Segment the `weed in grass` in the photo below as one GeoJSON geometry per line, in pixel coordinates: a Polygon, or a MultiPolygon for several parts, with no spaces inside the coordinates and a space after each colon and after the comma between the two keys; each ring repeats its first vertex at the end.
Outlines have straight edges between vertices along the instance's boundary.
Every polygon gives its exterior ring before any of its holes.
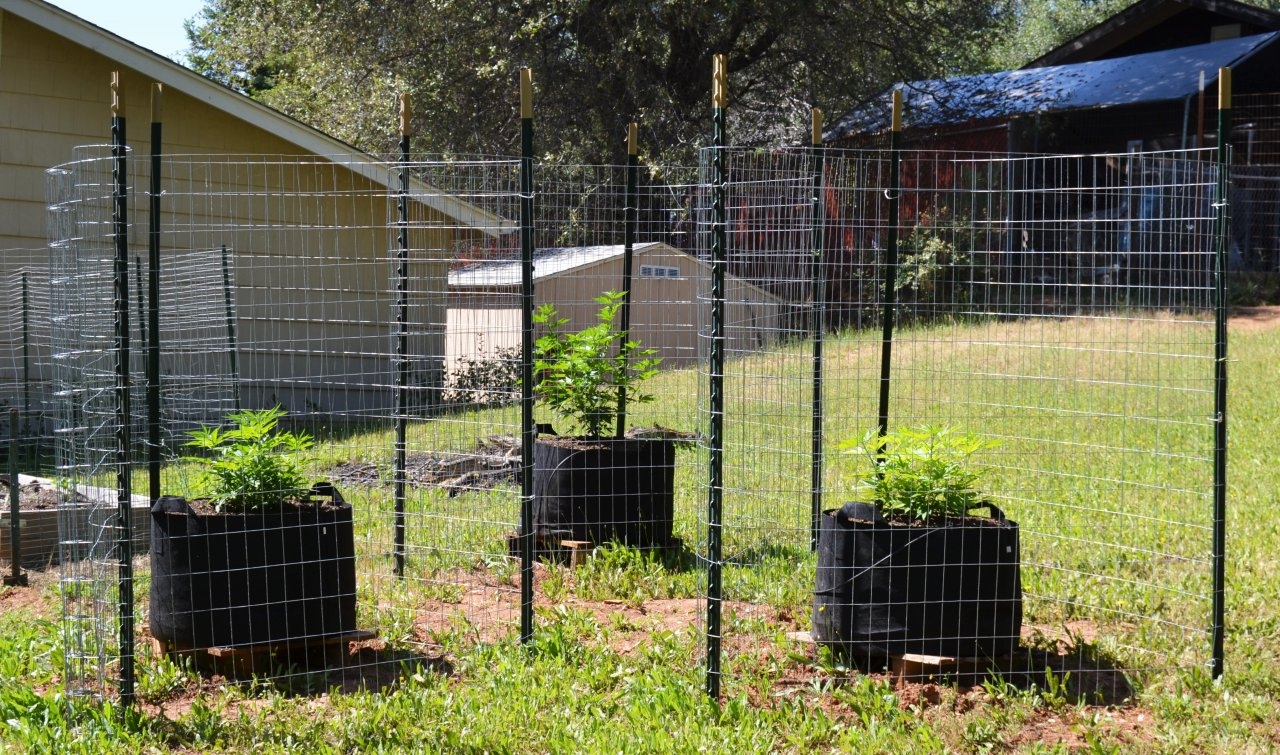
{"type": "Polygon", "coordinates": [[[696,575],[690,573],[680,574],[671,572],[665,565],[662,557],[652,552],[617,544],[606,544],[596,549],[591,557],[574,571],[574,590],[578,597],[590,600],[621,600],[629,606],[639,607],[649,600],[662,598],[693,597],[697,595],[696,575]]]}
{"type": "Polygon", "coordinates": [[[199,678],[190,660],[186,658],[181,658],[175,661],[164,655],[154,657],[148,649],[140,654],[137,666],[136,693],[141,701],[153,703],[163,702],[199,683],[199,678]]]}
{"type": "Polygon", "coordinates": [[[642,629],[641,625],[628,618],[624,613],[615,611],[609,614],[609,618],[610,626],[614,631],[626,633],[634,632],[642,629]]]}
{"type": "Polygon", "coordinates": [[[569,570],[561,566],[553,564],[548,564],[540,585],[544,596],[553,603],[562,603],[568,595],[570,584],[569,570]]]}
{"type": "Polygon", "coordinates": [[[983,718],[979,718],[970,721],[966,724],[963,736],[963,740],[967,747],[976,752],[989,752],[1001,744],[1000,728],[995,721],[983,718]]]}

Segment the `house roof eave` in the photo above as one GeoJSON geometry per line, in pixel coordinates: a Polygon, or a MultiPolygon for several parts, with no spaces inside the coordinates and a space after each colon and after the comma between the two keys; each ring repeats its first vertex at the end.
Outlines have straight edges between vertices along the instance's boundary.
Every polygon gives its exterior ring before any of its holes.
{"type": "Polygon", "coordinates": [[[1139,0],[1111,17],[1022,66],[1025,69],[1060,65],[1065,60],[1085,49],[1106,42],[1112,47],[1120,45],[1189,8],[1195,8],[1218,13],[1265,28],[1280,28],[1280,14],[1258,7],[1230,0],[1139,0]]]}

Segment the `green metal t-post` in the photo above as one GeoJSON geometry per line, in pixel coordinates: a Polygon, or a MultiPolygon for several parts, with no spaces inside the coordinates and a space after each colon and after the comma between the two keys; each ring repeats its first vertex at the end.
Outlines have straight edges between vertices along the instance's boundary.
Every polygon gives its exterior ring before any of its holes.
{"type": "Polygon", "coordinates": [[[28,578],[22,569],[20,504],[20,469],[18,461],[20,442],[20,416],[17,407],[11,407],[8,414],[9,437],[8,442],[8,472],[9,478],[8,487],[10,523],[10,560],[11,564],[10,575],[3,577],[3,586],[28,586],[28,578]]]}
{"type": "Polygon", "coordinates": [[[394,541],[393,550],[394,572],[397,577],[403,577],[405,568],[406,530],[405,518],[407,471],[407,428],[409,372],[408,335],[409,235],[408,231],[410,134],[410,107],[408,94],[401,94],[399,102],[400,152],[398,210],[398,241],[396,255],[396,289],[395,388],[394,491],[394,541]]]}
{"type": "MultiPolygon", "coordinates": [[[[628,154],[625,179],[624,218],[624,254],[622,288],[623,297],[620,315],[621,342],[626,343],[630,338],[631,307],[632,295],[632,273],[637,220],[638,216],[638,163],[637,124],[633,122],[628,125],[627,136],[627,148],[628,154]]],[[[624,437],[627,406],[627,392],[624,380],[618,387],[617,418],[615,432],[617,438],[624,437]]],[[[629,370],[629,363],[623,367],[629,370]]]]}
{"type": "Polygon", "coordinates": [[[521,643],[532,641],[534,632],[533,591],[534,569],[533,482],[533,459],[536,430],[534,422],[533,366],[534,334],[533,308],[534,300],[533,267],[534,240],[533,233],[534,213],[532,69],[522,68],[520,74],[521,125],[520,200],[520,235],[522,262],[522,352],[521,376],[522,440],[520,527],[518,535],[521,566],[521,643]]]}
{"type": "Polygon", "coordinates": [[[240,376],[238,365],[237,324],[235,302],[232,281],[230,254],[226,245],[222,245],[220,252],[223,282],[224,314],[227,338],[227,346],[228,366],[232,384],[233,404],[236,411],[241,410],[240,376]]]}
{"type": "Polygon", "coordinates": [[[1229,137],[1231,120],[1231,68],[1219,69],[1219,114],[1217,140],[1217,160],[1214,273],[1215,315],[1215,393],[1213,516],[1213,582],[1212,677],[1218,679],[1224,671],[1226,534],[1227,452],[1227,276],[1226,272],[1229,230],[1228,180],[1230,167],[1229,137]]]}
{"type": "Polygon", "coordinates": [[[148,302],[145,356],[145,367],[148,432],[148,468],[149,498],[153,506],[161,496],[162,435],[161,418],[160,323],[160,273],[162,142],[162,108],[163,86],[156,82],[151,89],[152,98],[148,248],[148,302]]]}
{"type": "Polygon", "coordinates": [[[130,707],[134,699],[134,607],[132,561],[131,463],[130,350],[128,249],[126,120],[124,114],[124,94],[119,72],[112,72],[111,144],[112,156],[112,232],[114,244],[114,346],[116,357],[115,405],[116,411],[116,463],[117,485],[116,546],[117,554],[120,669],[119,676],[121,705],[130,707]]]}
{"type": "Polygon", "coordinates": [[[892,107],[890,157],[890,170],[887,242],[884,270],[882,320],[883,327],[878,418],[878,433],[883,438],[888,431],[891,385],[892,352],[895,310],[896,306],[896,276],[898,264],[899,227],[900,219],[900,175],[902,108],[902,91],[895,89],[892,98],[892,107]]]}
{"type": "Polygon", "coordinates": [[[823,466],[823,399],[824,339],[827,308],[823,262],[824,229],[823,179],[825,156],[822,141],[823,113],[815,107],[812,111],[812,134],[811,149],[813,194],[812,199],[811,266],[811,307],[810,330],[813,343],[812,364],[811,463],[811,549],[816,551],[823,505],[822,490],[823,466]]]}
{"type": "Polygon", "coordinates": [[[722,525],[724,445],[725,285],[727,261],[726,160],[727,59],[723,54],[713,56],[712,115],[713,126],[711,255],[712,259],[712,331],[710,349],[709,476],[707,566],[707,667],[706,692],[713,700],[719,698],[721,686],[722,584],[722,525]]]}

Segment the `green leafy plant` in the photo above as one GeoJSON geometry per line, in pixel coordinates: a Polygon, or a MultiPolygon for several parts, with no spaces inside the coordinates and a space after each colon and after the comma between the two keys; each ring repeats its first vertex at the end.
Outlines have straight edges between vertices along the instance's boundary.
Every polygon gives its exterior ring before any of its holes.
{"type": "Polygon", "coordinates": [[[648,403],[653,396],[636,391],[636,386],[656,374],[660,359],[651,357],[657,350],[641,348],[638,341],[626,340],[613,323],[622,303],[623,294],[608,291],[595,299],[601,306],[595,324],[576,332],[564,332],[560,330],[569,320],[560,317],[554,305],[542,305],[534,315],[534,321],[549,330],[535,342],[534,367],[536,373],[534,391],[538,400],[560,418],[573,423],[592,438],[602,438],[615,428],[619,390],[626,390],[627,402],[648,403]]]}
{"type": "Polygon", "coordinates": [[[226,418],[235,426],[230,429],[206,426],[188,433],[191,439],[186,446],[206,451],[209,455],[186,457],[203,468],[197,484],[199,495],[208,497],[217,511],[245,512],[277,506],[289,500],[306,499],[309,493],[301,467],[295,455],[312,447],[313,441],[309,433],[280,431],[276,427],[286,412],[278,406],[267,410],[245,410],[229,413],[226,418]]]}
{"type": "Polygon", "coordinates": [[[447,377],[444,401],[449,406],[476,408],[515,403],[519,397],[520,363],[520,349],[516,347],[499,348],[491,352],[485,352],[483,338],[478,343],[480,353],[459,358],[447,377]]]}
{"type": "Polygon", "coordinates": [[[899,429],[882,436],[874,428],[858,439],[847,441],[839,446],[841,450],[858,458],[861,462],[855,471],[859,493],[871,497],[887,518],[922,521],[948,516],[960,516],[981,503],[981,494],[975,487],[984,471],[972,461],[976,454],[995,445],[975,434],[963,432],[953,427],[922,426],[899,429]]]}

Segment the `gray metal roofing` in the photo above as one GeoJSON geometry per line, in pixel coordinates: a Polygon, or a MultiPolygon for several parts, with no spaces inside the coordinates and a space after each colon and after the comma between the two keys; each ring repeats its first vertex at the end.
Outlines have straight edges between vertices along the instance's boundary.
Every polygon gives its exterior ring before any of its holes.
{"type": "MultiPolygon", "coordinates": [[[[534,280],[542,279],[573,269],[624,255],[625,249],[624,245],[598,245],[594,246],[546,248],[536,250],[534,256],[534,280]]],[[[519,286],[522,282],[522,260],[516,259],[479,262],[450,271],[448,281],[451,287],[519,286]]],[[[633,245],[633,251],[637,254],[662,245],[659,241],[633,245]]]]}
{"type": "MultiPolygon", "coordinates": [[[[1215,81],[1220,67],[1233,67],[1280,37],[1280,31],[1264,34],[1119,58],[935,80],[916,81],[904,85],[904,127],[916,128],[1047,112],[1160,102],[1184,98],[1198,91],[1201,71],[1205,73],[1206,83],[1215,81]]],[[[851,134],[879,132],[889,127],[891,88],[867,105],[854,110],[837,120],[824,138],[831,141],[851,134]]]]}

